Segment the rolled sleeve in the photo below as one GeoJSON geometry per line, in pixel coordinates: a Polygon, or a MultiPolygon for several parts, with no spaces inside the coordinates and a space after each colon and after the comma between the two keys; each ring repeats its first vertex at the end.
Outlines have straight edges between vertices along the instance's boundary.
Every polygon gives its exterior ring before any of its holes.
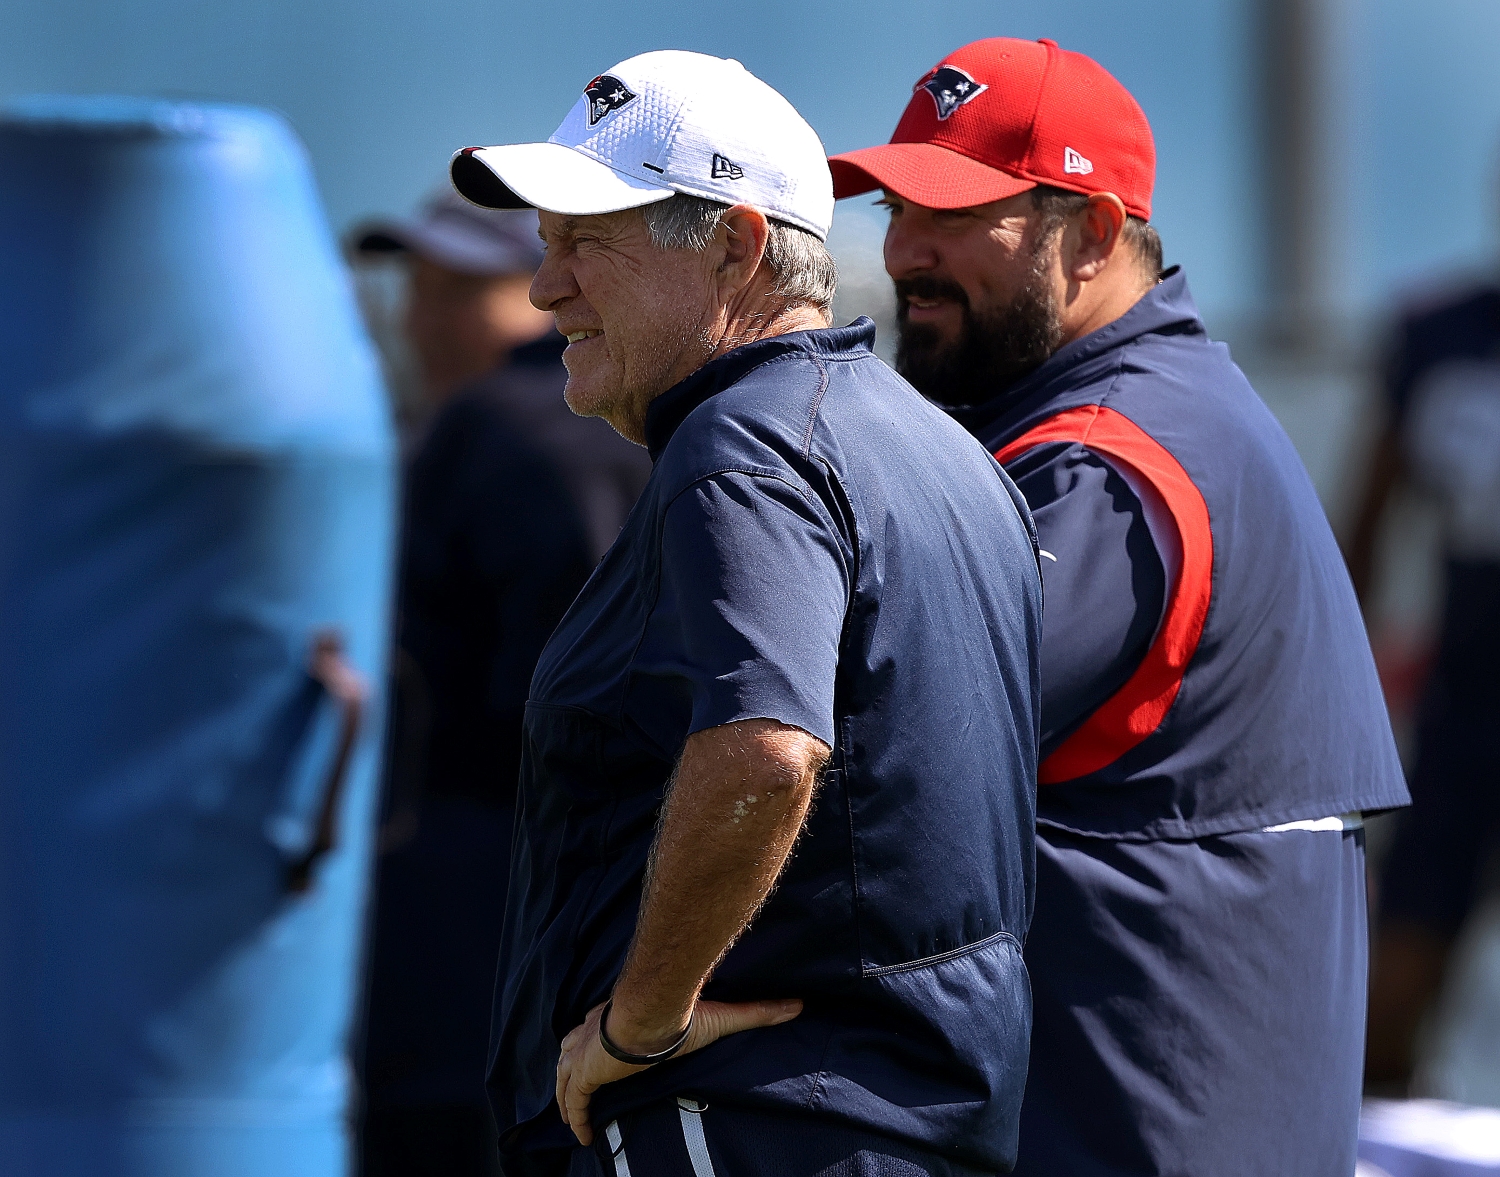
{"type": "Polygon", "coordinates": [[[790,482],[771,476],[731,472],[700,479],[677,496],[665,515],[662,537],[662,583],[656,619],[675,628],[680,660],[676,672],[686,680],[691,699],[690,733],[746,719],[765,718],[800,728],[831,746],[834,741],[834,688],[851,583],[849,561],[838,530],[817,500],[790,482]]]}

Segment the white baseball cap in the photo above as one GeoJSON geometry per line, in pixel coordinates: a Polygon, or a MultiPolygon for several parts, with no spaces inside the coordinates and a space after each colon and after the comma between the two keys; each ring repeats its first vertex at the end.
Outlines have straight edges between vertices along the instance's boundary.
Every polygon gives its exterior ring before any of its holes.
{"type": "Polygon", "coordinates": [[[453,157],[450,176],[457,191],[473,203],[490,208],[534,207],[567,216],[606,213],[642,206],[682,193],[728,204],[744,203],[826,240],[834,205],[830,173],[819,137],[784,97],[735,61],[686,51],[654,51],[625,60],[592,80],[548,142],[465,148],[453,157]]]}

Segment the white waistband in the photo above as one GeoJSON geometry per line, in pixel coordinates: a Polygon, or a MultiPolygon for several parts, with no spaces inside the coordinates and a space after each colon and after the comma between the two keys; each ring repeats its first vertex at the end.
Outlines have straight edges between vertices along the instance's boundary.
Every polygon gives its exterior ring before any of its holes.
{"type": "Polygon", "coordinates": [[[1297,830],[1318,831],[1344,831],[1361,828],[1364,824],[1361,812],[1354,812],[1341,815],[1297,821],[1266,827],[1262,832],[1280,832],[1297,830]]]}

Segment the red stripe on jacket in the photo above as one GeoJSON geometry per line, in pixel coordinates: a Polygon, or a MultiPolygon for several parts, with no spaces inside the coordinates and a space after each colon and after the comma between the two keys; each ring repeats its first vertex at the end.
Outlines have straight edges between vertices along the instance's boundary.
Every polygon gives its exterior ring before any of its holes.
{"type": "Polygon", "coordinates": [[[1177,696],[1187,667],[1199,644],[1210,603],[1213,565],[1213,543],[1206,500],[1182,466],[1168,450],[1123,414],[1102,406],[1086,406],[1062,412],[1035,427],[994,453],[1002,465],[1038,445],[1060,442],[1076,443],[1131,467],[1160,493],[1179,533],[1182,556],[1180,572],[1169,593],[1163,619],[1144,658],[1131,677],[1040,764],[1039,780],[1043,785],[1073,780],[1100,770],[1142,742],[1159,727],[1177,696]]]}

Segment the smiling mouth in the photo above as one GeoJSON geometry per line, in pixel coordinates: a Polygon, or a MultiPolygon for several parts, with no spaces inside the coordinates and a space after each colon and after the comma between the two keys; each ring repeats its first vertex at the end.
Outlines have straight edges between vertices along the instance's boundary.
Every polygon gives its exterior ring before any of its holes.
{"type": "Polygon", "coordinates": [[[567,333],[566,338],[570,345],[604,334],[599,330],[584,330],[567,333]]]}

